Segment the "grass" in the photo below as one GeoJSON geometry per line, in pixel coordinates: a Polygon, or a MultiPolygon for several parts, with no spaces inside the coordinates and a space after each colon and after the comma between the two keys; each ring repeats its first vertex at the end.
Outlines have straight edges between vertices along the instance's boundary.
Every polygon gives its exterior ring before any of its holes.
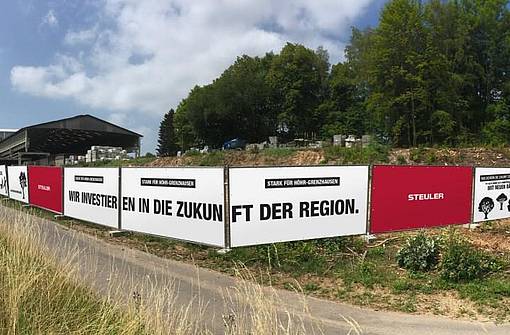
{"type": "Polygon", "coordinates": [[[155,161],[158,157],[140,157],[136,158],[127,160],[106,160],[87,163],[84,162],[76,165],[71,165],[68,167],[113,167],[136,166],[143,166],[155,161]]]}
{"type": "MultiPolygon", "coordinates": [[[[237,248],[226,254],[217,254],[216,249],[142,234],[133,233],[124,237],[110,238],[105,230],[93,229],[94,225],[83,226],[70,220],[57,221],[106,239],[164,257],[189,262],[236,276],[238,266],[246,267],[250,272],[266,274],[255,279],[258,283],[293,290],[299,287],[309,295],[331,299],[380,309],[395,310],[413,313],[431,313],[457,317],[476,317],[501,321],[510,320],[510,274],[507,269],[510,262],[510,253],[494,252],[493,256],[501,260],[504,265],[500,272],[489,274],[485,279],[465,282],[453,283],[443,280],[438,269],[425,273],[412,273],[399,268],[396,261],[396,254],[408,236],[414,236],[417,232],[404,232],[382,237],[389,239],[384,243],[379,243],[374,246],[368,245],[359,237],[344,237],[237,248]],[[450,308],[444,300],[445,294],[467,310],[462,313],[450,308]]],[[[492,222],[479,229],[480,238],[486,236],[506,234],[508,227],[500,223],[492,222]]],[[[434,229],[426,234],[447,235],[454,231],[462,234],[463,230],[459,228],[434,229]]],[[[37,211],[40,215],[44,215],[45,211],[30,209],[33,213],[37,211]]],[[[7,200],[7,204],[18,204],[7,200]]]]}
{"type": "Polygon", "coordinates": [[[285,158],[293,156],[298,150],[299,149],[289,148],[267,148],[260,151],[260,154],[267,157],[276,158],[285,158]]]}
{"type": "Polygon", "coordinates": [[[332,162],[336,164],[343,164],[347,165],[352,164],[363,164],[382,163],[386,163],[389,161],[390,147],[378,144],[372,144],[365,148],[349,148],[337,146],[328,146],[324,148],[324,162],[328,163],[332,162]]]}
{"type": "Polygon", "coordinates": [[[146,334],[150,333],[139,318],[123,311],[115,305],[99,298],[86,288],[76,283],[72,277],[74,273],[70,257],[65,265],[52,263],[45,253],[38,249],[34,240],[23,234],[23,231],[2,223],[0,227],[0,332],[7,334],[24,334],[47,333],[60,334],[69,333],[92,334],[146,334]]]}
{"type": "MultiPolygon", "coordinates": [[[[92,256],[81,252],[78,244],[49,241],[39,228],[37,218],[21,211],[16,215],[0,208],[0,334],[170,334],[180,335],[211,334],[208,325],[212,317],[203,313],[207,302],[191,298],[188,305],[177,304],[176,292],[180,289],[171,283],[162,283],[159,277],[144,276],[143,282],[127,280],[112,269],[110,274],[101,273],[100,278],[110,277],[107,291],[100,294],[84,285],[100,271],[92,256]],[[79,264],[84,270],[80,271],[79,264]]],[[[303,317],[283,308],[284,304],[276,291],[262,287],[249,269],[241,265],[233,268],[235,277],[241,278],[236,286],[225,290],[224,308],[216,313],[229,312],[223,316],[224,333],[229,335],[262,334],[280,334],[284,335],[321,334],[320,327],[314,323],[304,322],[303,317]]],[[[146,237],[139,240],[161,245],[162,239],[146,237]]],[[[307,308],[304,299],[302,306],[291,306],[305,316],[307,308]]],[[[353,334],[359,333],[355,324],[349,319],[348,324],[353,324],[353,334]]],[[[30,209],[31,214],[43,211],[30,209]]],[[[179,243],[167,243],[169,247],[179,243]]],[[[206,250],[195,246],[195,250],[206,250]]]]}

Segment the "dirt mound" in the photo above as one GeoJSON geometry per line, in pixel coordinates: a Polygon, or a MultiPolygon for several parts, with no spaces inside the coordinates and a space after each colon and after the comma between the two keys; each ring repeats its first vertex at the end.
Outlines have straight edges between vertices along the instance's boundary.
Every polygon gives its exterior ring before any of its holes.
{"type": "Polygon", "coordinates": [[[470,241],[480,248],[489,251],[497,253],[510,253],[510,220],[506,220],[502,220],[489,222],[484,223],[480,228],[473,230],[464,230],[463,233],[470,241]]]}
{"type": "MultiPolygon", "coordinates": [[[[300,150],[284,149],[269,149],[258,152],[248,151],[219,151],[206,154],[193,154],[180,157],[167,157],[157,159],[144,165],[154,167],[177,166],[294,166],[319,165],[324,163],[349,162],[351,152],[341,152],[336,156],[326,161],[324,150],[320,149],[304,149],[300,150]]],[[[361,156],[356,158],[362,159],[363,163],[369,162],[379,164],[384,161],[391,164],[404,165],[410,164],[417,165],[458,165],[492,167],[510,166],[510,148],[416,148],[412,149],[391,149],[388,154],[387,159],[383,160],[379,156],[375,158],[361,156]]]]}
{"type": "Polygon", "coordinates": [[[510,166],[510,149],[506,148],[444,148],[440,149],[432,148],[416,148],[414,149],[392,149],[389,156],[389,162],[392,164],[413,164],[436,165],[458,165],[481,166],[493,167],[502,166],[510,166]]]}
{"type": "Polygon", "coordinates": [[[324,156],[321,151],[303,150],[293,151],[285,152],[282,154],[272,154],[250,153],[245,152],[229,153],[225,156],[225,164],[231,166],[241,166],[282,165],[298,166],[309,165],[317,165],[324,160],[324,156]]]}
{"type": "Polygon", "coordinates": [[[193,155],[180,157],[167,157],[156,159],[145,166],[155,167],[176,166],[233,166],[264,166],[287,165],[291,166],[318,165],[324,160],[324,155],[322,151],[316,150],[289,150],[285,151],[263,152],[256,153],[247,151],[239,151],[219,152],[208,154],[193,155]]]}
{"type": "Polygon", "coordinates": [[[189,157],[186,156],[182,157],[167,157],[159,158],[147,164],[146,166],[153,167],[159,167],[180,166],[187,166],[194,165],[192,157],[189,157]]]}

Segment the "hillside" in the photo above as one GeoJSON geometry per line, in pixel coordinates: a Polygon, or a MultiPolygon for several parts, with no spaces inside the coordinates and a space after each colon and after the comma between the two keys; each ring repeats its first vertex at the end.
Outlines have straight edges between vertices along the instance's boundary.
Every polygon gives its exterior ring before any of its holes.
{"type": "Polygon", "coordinates": [[[373,147],[361,150],[345,148],[329,147],[324,149],[268,149],[257,152],[241,151],[216,152],[205,154],[194,153],[185,155],[181,157],[173,157],[161,158],[139,162],[125,162],[125,164],[133,166],[141,165],[155,167],[178,166],[272,166],[296,166],[329,164],[327,165],[340,164],[392,164],[405,165],[409,164],[428,165],[461,165],[484,166],[510,166],[510,148],[446,148],[388,149],[384,147],[373,147]]]}

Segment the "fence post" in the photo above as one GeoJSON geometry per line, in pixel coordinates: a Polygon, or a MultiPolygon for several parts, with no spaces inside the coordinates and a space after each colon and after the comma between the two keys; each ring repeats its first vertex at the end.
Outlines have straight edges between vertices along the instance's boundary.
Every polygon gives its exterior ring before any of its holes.
{"type": "Polygon", "coordinates": [[[367,193],[367,200],[366,205],[367,203],[366,225],[366,232],[364,236],[365,241],[368,243],[376,239],[375,235],[374,235],[370,233],[371,221],[371,195],[372,185],[373,167],[374,167],[371,163],[368,167],[368,172],[367,193]]]}
{"type": "Polygon", "coordinates": [[[118,169],[118,230],[121,231],[122,227],[122,208],[121,204],[122,200],[122,169],[120,166],[118,169]]]}
{"type": "Polygon", "coordinates": [[[470,229],[474,229],[480,226],[478,223],[474,224],[475,206],[475,199],[476,193],[475,195],[476,177],[476,167],[472,165],[472,187],[471,206],[471,212],[470,223],[466,226],[470,229]]]}
{"type": "Polygon", "coordinates": [[[231,249],[231,241],[230,218],[230,191],[229,170],[229,166],[225,164],[224,169],[224,248],[217,251],[220,253],[228,253],[231,249]]]}

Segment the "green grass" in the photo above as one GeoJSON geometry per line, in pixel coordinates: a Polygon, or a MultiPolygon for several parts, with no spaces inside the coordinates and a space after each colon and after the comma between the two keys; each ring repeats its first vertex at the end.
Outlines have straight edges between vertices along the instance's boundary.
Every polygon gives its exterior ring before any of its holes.
{"type": "Polygon", "coordinates": [[[71,165],[68,167],[112,167],[135,166],[142,166],[150,163],[156,160],[158,157],[140,157],[135,159],[123,160],[109,160],[99,161],[87,163],[81,163],[77,165],[71,165]]]}
{"type": "Polygon", "coordinates": [[[365,148],[350,148],[335,146],[328,146],[324,148],[325,163],[334,162],[337,164],[362,164],[383,163],[387,163],[389,160],[389,155],[390,149],[389,147],[377,144],[373,144],[365,148]]]}
{"type": "Polygon", "coordinates": [[[293,156],[298,150],[299,149],[287,148],[267,148],[260,151],[260,154],[267,157],[276,158],[285,158],[293,156]]]}
{"type": "Polygon", "coordinates": [[[423,163],[429,165],[433,165],[438,163],[439,159],[436,154],[436,150],[428,148],[420,147],[418,148],[414,148],[410,150],[410,160],[416,163],[423,163]]]}
{"type": "MultiPolygon", "coordinates": [[[[235,266],[241,264],[254,273],[262,273],[268,275],[261,282],[274,284],[293,290],[300,286],[306,293],[318,296],[334,296],[338,299],[356,304],[384,306],[389,309],[410,312],[417,310],[417,296],[422,295],[440,295],[446,292],[455,292],[463,299],[468,300],[479,306],[482,314],[504,320],[510,319],[509,301],[510,297],[510,275],[507,271],[509,265],[510,255],[493,255],[501,260],[501,270],[496,273],[490,273],[484,279],[457,283],[442,279],[440,269],[436,268],[431,271],[413,273],[399,268],[396,261],[397,252],[403,244],[408,233],[396,234],[397,239],[376,247],[369,247],[360,237],[341,237],[316,240],[279,243],[267,245],[237,248],[226,254],[218,254],[214,248],[185,243],[163,238],[134,233],[127,236],[132,246],[162,256],[193,262],[198,265],[235,275],[235,266]],[[382,290],[394,298],[389,299],[374,293],[382,290]]],[[[497,228],[491,224],[481,227],[490,233],[497,228]]],[[[447,236],[452,233],[450,229],[444,229],[437,232],[447,236]]],[[[40,215],[44,215],[45,211],[33,210],[40,215]]],[[[432,305],[429,310],[434,310],[432,305]]],[[[62,223],[67,221],[56,221],[62,223]]]]}
{"type": "Polygon", "coordinates": [[[71,278],[71,270],[66,266],[58,267],[52,263],[45,254],[41,252],[25,236],[17,235],[22,233],[18,231],[2,229],[0,237],[0,333],[15,334],[67,334],[71,333],[88,334],[147,334],[145,326],[129,313],[97,297],[85,287],[78,284],[71,278]]]}
{"type": "Polygon", "coordinates": [[[224,164],[225,156],[225,152],[223,151],[217,151],[209,153],[206,154],[202,154],[198,157],[200,158],[197,163],[197,165],[204,166],[223,166],[224,164]]]}

